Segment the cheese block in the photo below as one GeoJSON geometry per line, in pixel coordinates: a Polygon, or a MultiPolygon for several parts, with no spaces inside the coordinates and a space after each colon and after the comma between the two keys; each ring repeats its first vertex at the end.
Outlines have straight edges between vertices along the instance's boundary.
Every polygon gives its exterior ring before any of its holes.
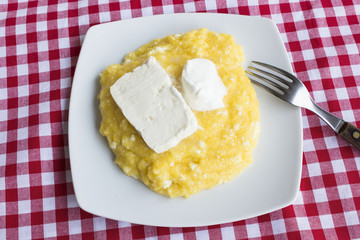
{"type": "Polygon", "coordinates": [[[139,131],[146,144],[157,153],[162,153],[175,146],[182,140],[195,132],[198,128],[197,120],[190,108],[186,103],[181,94],[172,84],[170,77],[154,57],[149,57],[142,65],[136,68],[131,72],[125,74],[114,83],[110,88],[110,92],[113,98],[122,111],[127,120],[139,131]]]}

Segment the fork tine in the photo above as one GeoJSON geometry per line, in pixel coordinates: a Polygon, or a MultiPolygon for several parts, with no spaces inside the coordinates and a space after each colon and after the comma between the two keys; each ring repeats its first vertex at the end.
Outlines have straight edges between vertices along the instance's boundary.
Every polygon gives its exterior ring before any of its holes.
{"type": "MultiPolygon", "coordinates": [[[[290,82],[289,81],[285,79],[271,73],[251,66],[249,66],[248,69],[251,69],[261,73],[274,79],[275,79],[281,83],[285,86],[286,86],[286,89],[290,87],[288,85],[290,82]]],[[[281,85],[278,86],[283,88],[285,88],[281,85]]]]}
{"type": "Polygon", "coordinates": [[[272,94],[282,99],[283,99],[283,94],[280,93],[272,89],[265,85],[264,84],[252,79],[250,76],[249,78],[253,84],[254,84],[262,88],[272,94]]]}
{"type": "Polygon", "coordinates": [[[261,62],[256,61],[252,61],[252,63],[254,63],[260,65],[264,67],[266,67],[280,74],[283,74],[284,75],[290,79],[294,81],[297,81],[298,80],[295,76],[288,72],[274,66],[261,62]]]}
{"type": "Polygon", "coordinates": [[[288,89],[284,87],[283,86],[278,84],[278,83],[272,81],[264,77],[253,72],[251,72],[247,70],[245,72],[257,78],[270,84],[281,91],[283,90],[281,89],[288,89]]]}

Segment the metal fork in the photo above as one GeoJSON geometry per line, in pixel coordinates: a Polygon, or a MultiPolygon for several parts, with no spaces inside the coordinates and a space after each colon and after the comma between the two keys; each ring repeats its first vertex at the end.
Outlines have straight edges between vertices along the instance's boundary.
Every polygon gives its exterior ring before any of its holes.
{"type": "Polygon", "coordinates": [[[335,131],[339,135],[359,149],[360,149],[360,129],[349,123],[333,115],[321,108],[314,102],[304,84],[296,77],[290,73],[274,66],[264,63],[256,61],[252,61],[253,64],[262,66],[259,68],[249,66],[246,72],[253,83],[261,87],[274,95],[287,102],[299,107],[305,108],[313,112],[317,115],[335,131]],[[261,83],[263,82],[268,84],[261,83]]]}

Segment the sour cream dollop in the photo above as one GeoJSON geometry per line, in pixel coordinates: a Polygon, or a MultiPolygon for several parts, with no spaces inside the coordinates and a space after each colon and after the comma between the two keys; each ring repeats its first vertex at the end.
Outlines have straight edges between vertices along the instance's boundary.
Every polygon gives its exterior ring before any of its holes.
{"type": "Polygon", "coordinates": [[[200,58],[196,58],[191,60],[188,60],[183,69],[182,74],[182,79],[181,79],[183,90],[183,95],[185,99],[191,108],[197,111],[208,111],[218,109],[224,107],[223,98],[226,94],[227,90],[220,77],[217,71],[216,65],[211,61],[207,59],[200,58]]]}

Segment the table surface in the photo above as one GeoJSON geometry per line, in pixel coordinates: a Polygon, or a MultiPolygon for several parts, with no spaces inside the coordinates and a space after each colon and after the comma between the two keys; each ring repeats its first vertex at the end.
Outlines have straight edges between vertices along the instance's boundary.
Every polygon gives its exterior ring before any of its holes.
{"type": "Polygon", "coordinates": [[[245,238],[316,239],[351,239],[360,238],[360,152],[338,136],[313,113],[303,110],[302,114],[304,138],[303,143],[303,167],[300,191],[294,203],[287,207],[264,215],[241,221],[212,226],[187,228],[172,228],[145,226],[107,219],[87,213],[79,208],[74,193],[71,176],[68,149],[68,112],[72,80],[82,41],[88,28],[95,24],[150,15],[186,12],[214,12],[266,17],[272,19],[279,29],[294,71],[307,87],[315,101],[326,110],[360,127],[360,0],[328,1],[259,1],[251,1],[245,5],[233,0],[223,1],[204,1],[137,0],[133,1],[90,1],[86,2],[44,1],[12,1],[0,4],[0,239],[54,238],[59,237],[75,239],[81,238],[90,239],[118,238],[123,239],[241,239],[245,238]]]}

